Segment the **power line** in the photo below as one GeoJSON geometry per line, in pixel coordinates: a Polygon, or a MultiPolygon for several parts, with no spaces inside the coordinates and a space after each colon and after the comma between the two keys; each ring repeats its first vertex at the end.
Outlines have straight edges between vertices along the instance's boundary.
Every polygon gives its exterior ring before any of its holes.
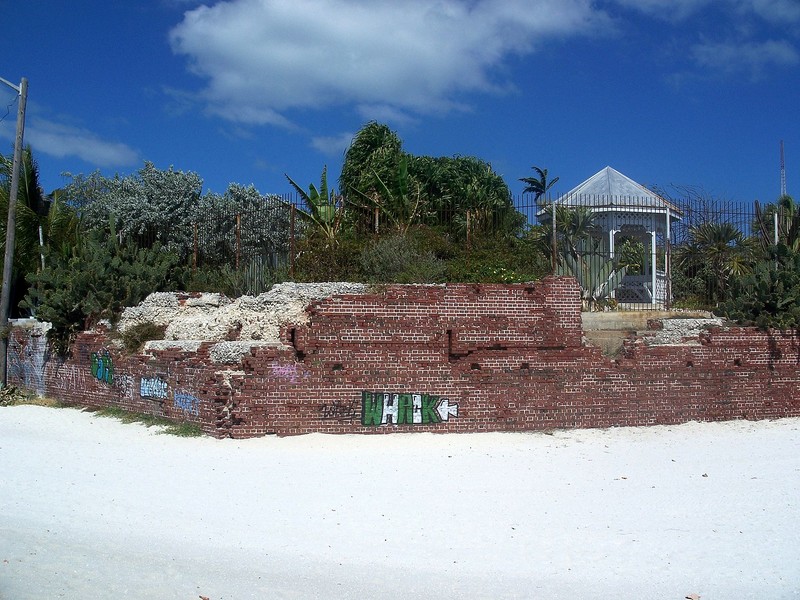
{"type": "Polygon", "coordinates": [[[12,100],[7,104],[7,108],[5,114],[1,117],[0,118],[0,122],[1,122],[6,119],[5,118],[9,116],[11,108],[17,102],[19,98],[19,94],[15,94],[12,100]]]}

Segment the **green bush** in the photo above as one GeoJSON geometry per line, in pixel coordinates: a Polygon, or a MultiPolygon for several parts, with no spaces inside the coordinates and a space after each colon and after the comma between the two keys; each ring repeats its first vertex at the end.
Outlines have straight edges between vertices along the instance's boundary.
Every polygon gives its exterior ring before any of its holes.
{"type": "Polygon", "coordinates": [[[526,238],[508,237],[510,238],[487,238],[475,240],[470,247],[461,249],[460,253],[448,262],[447,281],[460,282],[491,283],[512,283],[538,280],[549,273],[551,267],[549,257],[544,255],[533,240],[526,238]]]}
{"type": "Polygon", "coordinates": [[[358,264],[358,257],[365,243],[363,239],[350,235],[341,235],[337,244],[332,244],[322,236],[313,235],[299,241],[296,248],[295,269],[295,281],[302,282],[353,281],[361,281],[358,264]]]}
{"type": "Polygon", "coordinates": [[[365,280],[371,283],[436,283],[444,280],[446,269],[445,263],[430,250],[419,250],[411,239],[400,234],[387,237],[379,238],[363,249],[360,255],[360,265],[365,280]]]}
{"type": "Polygon", "coordinates": [[[124,307],[136,305],[152,292],[180,289],[182,270],[176,255],[163,249],[159,243],[145,249],[119,239],[112,224],[110,229],[90,231],[70,254],[54,255],[49,267],[28,277],[31,287],[22,304],[33,310],[39,319],[53,323],[48,336],[56,352],[66,354],[75,334],[92,326],[103,318],[115,322],[124,307]]]}
{"type": "Polygon", "coordinates": [[[126,351],[133,354],[139,352],[147,341],[156,340],[163,340],[166,328],[166,326],[157,324],[150,322],[143,322],[128,328],[125,332],[121,334],[121,338],[126,351]]]}

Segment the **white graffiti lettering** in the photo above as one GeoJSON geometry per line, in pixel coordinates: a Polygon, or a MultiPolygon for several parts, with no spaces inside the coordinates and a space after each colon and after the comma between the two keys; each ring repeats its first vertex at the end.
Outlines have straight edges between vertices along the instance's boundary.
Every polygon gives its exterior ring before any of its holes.
{"type": "Polygon", "coordinates": [[[163,399],[167,398],[167,383],[159,378],[141,378],[140,383],[140,396],[144,398],[150,398],[163,399]]]}

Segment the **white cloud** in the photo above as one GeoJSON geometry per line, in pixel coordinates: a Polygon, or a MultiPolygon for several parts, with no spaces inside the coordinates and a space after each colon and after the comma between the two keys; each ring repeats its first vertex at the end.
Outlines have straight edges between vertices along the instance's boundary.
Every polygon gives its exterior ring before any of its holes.
{"type": "Polygon", "coordinates": [[[792,66],[800,63],[800,56],[795,48],[786,41],[770,41],[762,42],[734,43],[713,43],[699,44],[693,47],[692,56],[699,66],[723,73],[728,74],[743,72],[749,73],[752,79],[757,79],[766,67],[771,65],[792,66]]]}
{"type": "Polygon", "coordinates": [[[637,10],[645,14],[673,21],[681,21],[691,17],[707,7],[715,5],[727,11],[749,16],[755,15],[774,24],[800,23],[800,2],[796,0],[616,0],[617,4],[628,8],[637,10]]]}
{"type": "Polygon", "coordinates": [[[174,53],[187,56],[191,71],[207,82],[202,94],[208,110],[227,119],[245,123],[287,125],[287,110],[345,105],[390,107],[396,114],[444,112],[462,107],[465,92],[499,92],[510,86],[497,72],[509,55],[530,53],[540,44],[557,36],[593,33],[608,24],[605,14],[592,8],[592,0],[400,0],[384,3],[367,0],[231,0],[190,10],[169,35],[174,53]]]}
{"type": "Polygon", "coordinates": [[[139,157],[136,151],[124,143],[104,140],[89,130],[34,117],[25,130],[25,143],[30,143],[34,150],[59,158],[74,156],[98,167],[130,166],[139,162],[139,157]]]}
{"type": "MultiPolygon", "coordinates": [[[[791,38],[784,37],[778,26],[792,27],[800,21],[800,0],[611,0],[620,5],[648,16],[666,20],[676,25],[670,35],[678,35],[682,32],[700,38],[701,42],[681,45],[673,41],[675,47],[688,48],[688,59],[703,70],[726,76],[746,74],[753,81],[761,78],[770,67],[783,67],[797,65],[800,58],[791,38]],[[708,37],[712,31],[715,39],[708,37]]],[[[678,83],[689,75],[684,73],[670,75],[671,82],[678,83]]]]}
{"type": "Polygon", "coordinates": [[[629,8],[638,10],[643,13],[672,21],[681,21],[691,16],[712,3],[712,0],[616,0],[618,4],[629,8]]]}
{"type": "Polygon", "coordinates": [[[741,10],[751,11],[762,18],[775,24],[779,24],[800,23],[800,2],[797,0],[736,0],[741,10]]]}
{"type": "MultiPolygon", "coordinates": [[[[407,112],[387,104],[371,105],[360,104],[357,108],[357,112],[364,120],[369,121],[373,120],[384,123],[391,124],[395,126],[408,125],[416,124],[418,120],[407,112]]],[[[461,109],[459,105],[452,108],[461,109]]]]}
{"type": "Polygon", "coordinates": [[[355,134],[351,132],[347,132],[334,136],[325,136],[313,137],[311,141],[312,146],[326,156],[336,157],[340,157],[349,147],[355,134]]]}

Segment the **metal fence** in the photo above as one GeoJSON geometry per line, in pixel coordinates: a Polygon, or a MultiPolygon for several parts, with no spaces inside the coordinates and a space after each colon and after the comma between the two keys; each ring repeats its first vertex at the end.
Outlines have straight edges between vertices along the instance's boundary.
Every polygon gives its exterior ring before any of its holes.
{"type": "Polygon", "coordinates": [[[756,224],[756,206],[740,203],[688,199],[666,200],[654,195],[638,197],[598,196],[567,196],[548,200],[531,209],[537,221],[553,239],[551,251],[555,273],[575,276],[581,286],[584,306],[589,309],[609,306],[638,309],[661,309],[679,306],[710,308],[726,298],[730,277],[741,267],[755,259],[754,247],[760,231],[756,224]],[[556,224],[554,237],[552,224],[554,217],[556,224]]]}
{"type": "MultiPolygon", "coordinates": [[[[450,212],[427,210],[412,216],[415,226],[424,225],[449,236],[468,251],[494,236],[535,239],[557,274],[573,275],[580,283],[586,308],[613,307],[651,309],[685,306],[711,307],[725,298],[730,276],[736,272],[736,265],[753,259],[753,252],[763,234],[758,223],[755,205],[693,198],[664,200],[658,197],[574,196],[535,200],[531,196],[514,197],[506,206],[450,212]]],[[[269,288],[279,270],[281,278],[293,278],[296,249],[310,227],[298,209],[298,198],[288,195],[246,210],[229,209],[209,212],[194,224],[192,265],[196,269],[226,269],[242,279],[244,293],[259,293],[269,288]]],[[[373,238],[397,230],[391,219],[376,208],[371,211],[360,210],[344,227],[359,227],[373,238]]]]}

